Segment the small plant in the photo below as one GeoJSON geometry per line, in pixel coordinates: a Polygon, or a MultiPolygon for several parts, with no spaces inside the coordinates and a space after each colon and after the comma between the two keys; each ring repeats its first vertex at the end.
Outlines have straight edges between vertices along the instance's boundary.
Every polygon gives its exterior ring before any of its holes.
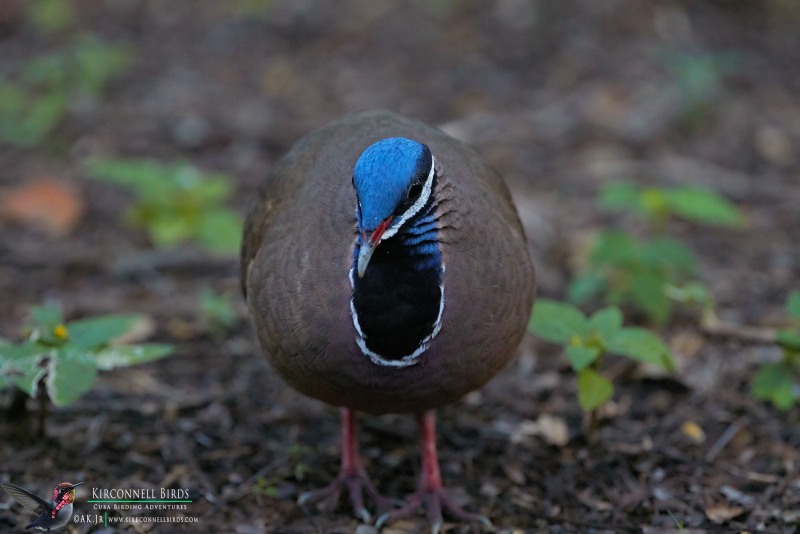
{"type": "Polygon", "coordinates": [[[210,251],[223,254],[235,254],[239,250],[243,221],[239,214],[225,207],[222,203],[232,194],[232,180],[226,175],[205,173],[190,164],[181,162],[164,164],[148,160],[130,159],[126,160],[98,159],[90,162],[87,167],[89,175],[96,179],[125,186],[134,191],[138,198],[127,214],[128,222],[135,227],[146,229],[152,242],[158,247],[169,247],[188,240],[194,240],[210,251]]]}
{"type": "Polygon", "coordinates": [[[716,302],[705,284],[697,281],[693,281],[681,286],[675,285],[668,285],[665,289],[665,293],[670,300],[676,303],[686,306],[693,307],[699,311],[700,325],[707,330],[712,330],[720,325],[721,321],[717,314],[716,307],[716,302]]]}
{"type": "Polygon", "coordinates": [[[622,231],[607,231],[599,233],[591,243],[585,271],[573,279],[568,288],[568,300],[580,304],[600,295],[611,305],[630,305],[642,312],[656,325],[664,325],[671,317],[675,304],[699,304],[707,319],[713,320],[713,301],[704,285],[694,279],[696,263],[693,252],[680,241],[664,236],[667,221],[675,216],[696,223],[738,228],[744,225],[744,218],[735,206],[715,193],[698,187],[655,188],[623,183],[615,183],[604,187],[597,201],[602,209],[627,212],[646,219],[655,238],[640,240],[622,231]]]}
{"type": "Polygon", "coordinates": [[[741,61],[738,56],[730,52],[700,53],[689,53],[678,51],[671,51],[662,55],[662,61],[672,78],[677,104],[680,108],[680,121],[683,126],[692,129],[704,123],[714,110],[716,104],[725,89],[724,83],[727,76],[739,70],[741,61]]]}
{"type": "Polygon", "coordinates": [[[230,295],[226,293],[218,293],[209,288],[203,288],[198,295],[202,320],[206,328],[213,336],[220,337],[237,323],[238,317],[230,295]]]}
{"type": "Polygon", "coordinates": [[[644,217],[656,231],[661,231],[670,217],[679,217],[691,222],[735,228],[741,228],[744,224],[744,220],[738,208],[724,198],[709,190],[692,186],[668,188],[644,187],[628,183],[614,183],[606,186],[601,190],[598,201],[601,208],[614,211],[626,211],[644,217]]]}
{"type": "Polygon", "coordinates": [[[263,19],[268,17],[275,6],[275,0],[236,0],[228,4],[236,16],[250,16],[263,19]]]}
{"type": "Polygon", "coordinates": [[[683,521],[679,520],[672,512],[668,510],[667,512],[678,530],[679,534],[684,534],[686,531],[686,529],[683,521]]]}
{"type": "Polygon", "coordinates": [[[27,0],[26,17],[38,30],[45,34],[54,34],[66,29],[73,25],[75,21],[75,15],[73,7],[69,0],[27,0]]]}
{"type": "Polygon", "coordinates": [[[33,146],[42,142],[62,121],[67,114],[71,102],[84,98],[95,99],[99,97],[109,81],[123,73],[130,63],[132,55],[128,46],[107,43],[90,35],[83,35],[65,50],[41,56],[27,62],[14,80],[0,79],[0,141],[21,146],[33,146]]]}
{"type": "Polygon", "coordinates": [[[278,487],[265,477],[261,476],[256,479],[255,485],[253,487],[253,492],[258,495],[273,498],[277,498],[279,495],[279,491],[278,487]]]}
{"type": "Polygon", "coordinates": [[[675,370],[675,363],[670,349],[655,335],[646,329],[635,327],[624,327],[621,311],[616,307],[609,307],[598,311],[588,317],[572,305],[539,298],[535,305],[529,328],[536,335],[547,341],[565,345],[566,356],[578,377],[578,398],[581,408],[588,413],[605,404],[613,396],[614,388],[610,380],[601,374],[601,366],[604,356],[609,353],[620,355],[669,370],[675,370]]]}
{"type": "Polygon", "coordinates": [[[135,345],[122,344],[115,341],[135,328],[144,318],[139,315],[112,315],[83,319],[65,323],[59,310],[51,307],[35,307],[32,312],[32,322],[25,340],[15,345],[4,340],[0,345],[0,389],[15,386],[34,398],[41,397],[41,387],[55,406],[69,405],[91,389],[99,370],[109,370],[151,361],[165,356],[172,352],[171,345],[151,343],[135,345]]]}
{"type": "Polygon", "coordinates": [[[572,280],[568,287],[568,299],[575,303],[583,303],[600,294],[611,305],[629,304],[644,313],[657,325],[664,325],[672,314],[673,304],[666,291],[667,286],[681,286],[695,271],[695,259],[693,253],[680,242],[669,238],[660,238],[649,241],[639,241],[626,233],[618,231],[606,231],[597,235],[590,249],[587,270],[572,280]]]}
{"type": "Polygon", "coordinates": [[[781,361],[766,364],[757,372],[752,385],[752,393],[757,398],[770,401],[773,405],[782,410],[789,410],[800,398],[800,291],[792,291],[786,303],[786,310],[793,323],[790,327],[778,330],[776,337],[776,342],[783,352],[781,361]]]}

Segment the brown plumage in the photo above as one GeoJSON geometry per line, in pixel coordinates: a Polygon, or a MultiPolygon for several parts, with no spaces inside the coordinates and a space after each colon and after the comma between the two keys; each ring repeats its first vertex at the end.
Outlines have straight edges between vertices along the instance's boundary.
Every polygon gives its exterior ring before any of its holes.
{"type": "Polygon", "coordinates": [[[304,137],[277,163],[263,183],[244,227],[241,282],[261,346],[276,370],[289,385],[304,394],[336,406],[371,413],[422,413],[452,401],[483,385],[512,359],[525,330],[533,303],[535,279],[522,226],[503,179],[474,149],[430,126],[381,110],[350,115],[304,137]],[[355,209],[358,198],[352,182],[354,165],[364,150],[378,140],[401,136],[427,145],[436,160],[438,233],[443,265],[444,309],[439,332],[415,365],[400,368],[375,365],[358,347],[350,306],[352,290],[348,275],[352,267],[357,233],[355,209]]]}

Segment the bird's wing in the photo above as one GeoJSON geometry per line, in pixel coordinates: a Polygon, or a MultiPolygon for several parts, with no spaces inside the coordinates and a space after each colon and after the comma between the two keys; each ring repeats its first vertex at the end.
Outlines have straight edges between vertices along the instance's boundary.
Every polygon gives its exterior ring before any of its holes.
{"type": "Polygon", "coordinates": [[[44,512],[49,507],[49,503],[36,495],[31,493],[24,489],[8,483],[0,483],[0,486],[19,503],[27,509],[38,514],[44,512]]]}

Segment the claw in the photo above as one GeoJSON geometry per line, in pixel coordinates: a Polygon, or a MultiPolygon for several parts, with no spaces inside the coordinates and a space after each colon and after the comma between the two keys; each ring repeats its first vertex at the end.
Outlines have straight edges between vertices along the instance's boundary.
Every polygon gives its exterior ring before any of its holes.
{"type": "Polygon", "coordinates": [[[372,516],[364,504],[364,494],[368,495],[376,504],[379,509],[388,509],[390,501],[379,493],[362,470],[355,473],[342,473],[328,485],[320,489],[306,492],[300,495],[297,501],[299,506],[304,507],[309,504],[330,499],[335,502],[339,501],[342,492],[346,489],[353,508],[354,515],[366,524],[371,522],[372,516]]]}
{"type": "Polygon", "coordinates": [[[403,507],[381,514],[376,521],[375,526],[378,530],[388,522],[414,515],[422,508],[426,509],[428,519],[432,526],[432,533],[437,534],[441,530],[443,523],[443,510],[454,519],[467,522],[477,522],[482,524],[488,529],[492,529],[493,525],[487,517],[480,514],[468,512],[452,500],[442,487],[431,490],[421,490],[411,495],[403,507]]]}
{"type": "Polygon", "coordinates": [[[375,526],[379,529],[388,522],[416,514],[422,507],[426,510],[433,534],[438,534],[443,526],[443,511],[454,519],[466,522],[478,522],[482,524],[488,529],[493,529],[491,521],[483,515],[468,512],[452,500],[444,489],[442,485],[435,443],[435,417],[433,412],[429,411],[420,415],[420,422],[423,466],[418,490],[409,496],[405,505],[399,508],[383,514],[378,517],[375,526]]]}
{"type": "Polygon", "coordinates": [[[368,524],[371,522],[371,515],[366,508],[363,507],[356,511],[356,516],[360,518],[363,523],[368,524]]]}
{"type": "Polygon", "coordinates": [[[357,450],[355,416],[351,410],[344,408],[342,412],[342,459],[339,475],[328,485],[320,489],[306,492],[300,495],[297,501],[298,505],[302,507],[308,504],[329,499],[338,502],[342,493],[346,490],[351,503],[354,515],[366,524],[371,522],[372,516],[364,504],[365,495],[374,502],[378,510],[392,509],[392,501],[381,495],[369,479],[358,457],[357,450]]]}
{"type": "Polygon", "coordinates": [[[313,500],[314,495],[314,491],[308,491],[301,494],[296,501],[298,505],[302,507],[309,503],[309,502],[313,500]]]}

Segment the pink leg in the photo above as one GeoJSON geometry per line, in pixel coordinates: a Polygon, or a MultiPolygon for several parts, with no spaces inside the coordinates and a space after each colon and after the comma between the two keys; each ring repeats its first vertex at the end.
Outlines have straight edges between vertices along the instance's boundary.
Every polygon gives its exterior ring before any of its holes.
{"type": "Polygon", "coordinates": [[[330,498],[338,500],[342,491],[347,489],[355,515],[365,522],[369,522],[371,517],[364,504],[364,492],[376,503],[379,509],[387,509],[391,507],[386,498],[382,496],[368,478],[359,458],[355,415],[354,411],[347,408],[341,408],[342,446],[340,471],[336,479],[328,485],[321,489],[303,493],[297,500],[300,506],[330,498]]]}
{"type": "Polygon", "coordinates": [[[417,491],[410,496],[403,507],[380,516],[375,524],[377,528],[390,521],[415,514],[420,509],[424,507],[427,512],[427,516],[432,525],[432,532],[436,534],[440,531],[443,522],[442,509],[446,510],[456,520],[480,522],[491,528],[491,522],[484,516],[466,511],[449,497],[444,489],[442,484],[436,445],[436,432],[435,413],[432,409],[419,416],[419,421],[422,451],[422,470],[417,491]]]}

